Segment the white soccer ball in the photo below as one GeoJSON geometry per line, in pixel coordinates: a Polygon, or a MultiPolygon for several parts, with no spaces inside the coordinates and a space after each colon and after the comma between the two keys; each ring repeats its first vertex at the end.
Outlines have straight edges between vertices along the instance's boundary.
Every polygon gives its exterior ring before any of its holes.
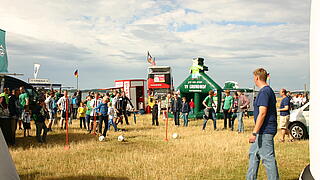
{"type": "Polygon", "coordinates": [[[175,139],[176,139],[180,136],[176,133],[173,133],[172,137],[175,139]]]}
{"type": "Polygon", "coordinates": [[[104,136],[100,136],[99,139],[100,142],[105,141],[105,137],[104,136]]]}
{"type": "Polygon", "coordinates": [[[118,136],[118,141],[121,142],[125,140],[125,139],[123,135],[119,135],[121,136],[118,136]]]}

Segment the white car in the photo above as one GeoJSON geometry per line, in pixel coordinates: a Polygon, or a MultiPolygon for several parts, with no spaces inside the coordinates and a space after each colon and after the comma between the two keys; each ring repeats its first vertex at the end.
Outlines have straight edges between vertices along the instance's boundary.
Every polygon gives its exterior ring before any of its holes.
{"type": "Polygon", "coordinates": [[[292,111],[291,110],[290,116],[289,125],[288,127],[291,134],[294,139],[303,139],[308,138],[309,134],[309,108],[310,104],[309,102],[307,103],[301,107],[292,111]]]}

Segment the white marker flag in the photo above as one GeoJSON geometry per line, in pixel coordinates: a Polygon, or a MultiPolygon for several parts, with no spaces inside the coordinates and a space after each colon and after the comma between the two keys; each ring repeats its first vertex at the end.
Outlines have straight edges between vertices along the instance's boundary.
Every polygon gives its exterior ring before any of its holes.
{"type": "Polygon", "coordinates": [[[37,76],[40,68],[40,64],[34,64],[34,78],[37,79],[37,76]]]}

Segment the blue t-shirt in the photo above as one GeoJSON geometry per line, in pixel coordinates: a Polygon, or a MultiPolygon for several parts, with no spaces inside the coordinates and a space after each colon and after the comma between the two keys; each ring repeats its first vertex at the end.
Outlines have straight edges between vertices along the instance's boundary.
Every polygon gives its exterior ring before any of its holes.
{"type": "Polygon", "coordinates": [[[290,109],[290,100],[288,96],[284,98],[283,98],[280,104],[280,107],[281,109],[285,107],[286,105],[287,107],[288,105],[289,109],[286,111],[280,111],[280,116],[286,116],[290,114],[289,108],[290,109]]]}
{"type": "Polygon", "coordinates": [[[267,113],[264,120],[263,124],[260,129],[259,134],[276,134],[277,130],[277,121],[276,102],[276,98],[274,92],[269,86],[264,86],[259,92],[254,103],[254,121],[256,122],[259,112],[259,106],[263,106],[267,107],[267,113]]]}
{"type": "Polygon", "coordinates": [[[106,116],[108,112],[108,107],[107,103],[101,103],[94,109],[98,110],[96,111],[102,114],[102,116],[106,116]]]}

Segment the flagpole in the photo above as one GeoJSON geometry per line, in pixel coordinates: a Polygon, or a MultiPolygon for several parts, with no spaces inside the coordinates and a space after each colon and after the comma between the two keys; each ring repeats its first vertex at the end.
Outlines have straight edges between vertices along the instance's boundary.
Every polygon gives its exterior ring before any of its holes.
{"type": "Polygon", "coordinates": [[[76,80],[77,78],[77,90],[79,90],[78,86],[78,82],[79,76],[77,76],[76,80]]]}

